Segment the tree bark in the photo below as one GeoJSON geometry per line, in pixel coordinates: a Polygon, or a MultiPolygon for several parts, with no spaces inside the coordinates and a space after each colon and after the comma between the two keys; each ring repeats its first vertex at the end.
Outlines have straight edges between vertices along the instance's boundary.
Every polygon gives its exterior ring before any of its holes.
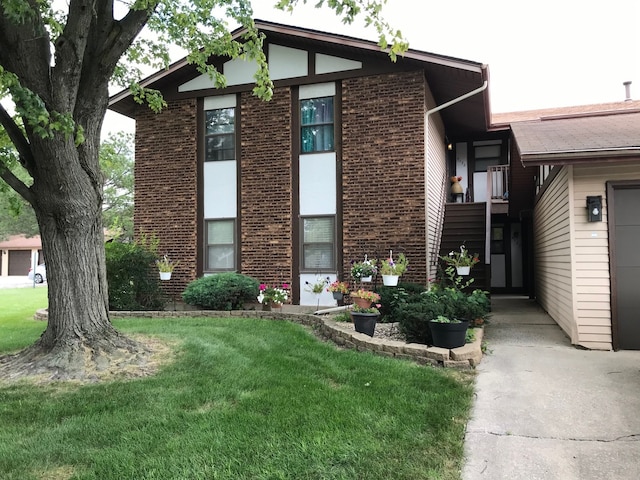
{"type": "MultiPolygon", "coordinates": [[[[50,113],[71,115],[76,126],[84,131],[84,141],[76,147],[74,135],[55,130],[45,135],[24,119],[25,135],[7,115],[0,115],[0,124],[12,134],[11,138],[33,180],[33,186],[11,185],[33,206],[39,224],[47,270],[49,311],[47,329],[36,343],[18,354],[0,358],[0,378],[11,378],[28,374],[43,374],[50,378],[92,378],[97,372],[133,364],[140,365],[150,352],[140,344],[121,335],[114,328],[109,320],[102,211],[102,191],[103,181],[98,159],[101,127],[108,103],[108,82],[119,59],[148,20],[154,4],[148,10],[132,10],[120,21],[114,20],[112,0],[87,1],[71,0],[64,32],[55,40],[55,62],[51,62],[49,37],[39,15],[26,16],[22,23],[13,23],[0,3],[0,65],[16,75],[21,85],[37,95],[50,113]]],[[[5,170],[3,178],[13,179],[5,170]]]]}

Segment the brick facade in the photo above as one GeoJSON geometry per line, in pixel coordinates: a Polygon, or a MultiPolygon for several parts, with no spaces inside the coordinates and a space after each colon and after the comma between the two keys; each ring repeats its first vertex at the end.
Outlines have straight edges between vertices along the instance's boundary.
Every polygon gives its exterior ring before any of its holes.
{"type": "Polygon", "coordinates": [[[156,235],[160,241],[159,253],[168,255],[173,260],[181,260],[171,279],[162,288],[170,295],[179,296],[188,282],[196,278],[197,258],[197,142],[196,103],[195,99],[172,101],[161,113],[155,114],[146,107],[140,107],[136,117],[135,197],[134,218],[136,237],[156,235]]]}
{"type": "Polygon", "coordinates": [[[426,284],[425,187],[424,169],[425,153],[425,103],[426,87],[423,71],[355,78],[342,82],[342,134],[343,140],[342,161],[344,273],[348,275],[351,260],[362,258],[365,253],[370,257],[385,258],[390,248],[396,253],[405,253],[410,263],[410,270],[401,280],[426,284]]]}
{"type": "Polygon", "coordinates": [[[292,257],[293,253],[292,236],[293,201],[292,184],[291,116],[291,94],[289,88],[277,88],[270,102],[261,101],[249,93],[243,93],[241,100],[241,150],[240,154],[241,170],[241,210],[241,272],[271,285],[293,282],[292,257]]]}
{"type": "MultiPolygon", "coordinates": [[[[421,71],[349,79],[342,82],[342,135],[338,157],[341,162],[343,203],[338,209],[342,216],[344,276],[348,277],[351,260],[361,258],[366,253],[371,257],[384,258],[390,248],[396,253],[405,253],[410,261],[410,271],[402,280],[426,283],[426,260],[424,178],[424,117],[426,84],[421,71]]],[[[271,285],[297,281],[294,270],[295,201],[292,148],[292,110],[291,88],[276,88],[271,102],[263,102],[247,92],[240,96],[239,136],[241,146],[238,159],[240,163],[239,257],[240,271],[271,285]]],[[[197,110],[196,100],[173,101],[160,115],[141,108],[136,118],[135,211],[134,218],[136,233],[156,234],[160,240],[160,251],[181,262],[164,289],[176,297],[196,277],[202,239],[198,239],[198,219],[197,110]]]]}

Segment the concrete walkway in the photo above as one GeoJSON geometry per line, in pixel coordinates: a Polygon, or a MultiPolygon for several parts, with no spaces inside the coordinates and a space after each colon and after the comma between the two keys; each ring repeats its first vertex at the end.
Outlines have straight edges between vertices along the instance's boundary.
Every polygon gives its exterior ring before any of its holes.
{"type": "Polygon", "coordinates": [[[484,330],[488,351],[478,368],[475,403],[465,438],[466,462],[463,472],[463,480],[492,479],[524,480],[545,479],[577,480],[640,479],[640,351],[605,352],[584,350],[573,347],[564,333],[534,302],[524,297],[495,296],[493,300],[493,316],[484,330]]]}

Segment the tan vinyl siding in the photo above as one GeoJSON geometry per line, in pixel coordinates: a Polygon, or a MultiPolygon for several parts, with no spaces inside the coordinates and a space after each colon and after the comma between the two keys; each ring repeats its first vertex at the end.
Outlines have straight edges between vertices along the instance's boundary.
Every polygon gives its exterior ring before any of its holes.
{"type": "Polygon", "coordinates": [[[610,295],[611,297],[606,186],[607,181],[634,179],[640,178],[640,165],[573,166],[574,231],[576,303],[577,311],[576,321],[578,335],[577,344],[592,349],[612,349],[611,314],[610,295]],[[602,195],[603,202],[602,222],[587,222],[586,196],[602,195]]]}
{"type": "Polygon", "coordinates": [[[427,252],[428,278],[435,277],[435,272],[431,272],[432,267],[431,263],[433,252],[439,252],[439,242],[443,221],[446,183],[446,147],[444,143],[444,129],[439,114],[427,116],[426,158],[425,162],[426,184],[426,198],[427,252]]]}
{"type": "Polygon", "coordinates": [[[538,202],[534,210],[535,252],[535,264],[537,283],[536,293],[539,303],[569,336],[575,344],[576,331],[574,317],[572,269],[571,234],[571,211],[573,203],[570,193],[572,188],[571,175],[571,167],[565,167],[553,180],[538,202]]]}

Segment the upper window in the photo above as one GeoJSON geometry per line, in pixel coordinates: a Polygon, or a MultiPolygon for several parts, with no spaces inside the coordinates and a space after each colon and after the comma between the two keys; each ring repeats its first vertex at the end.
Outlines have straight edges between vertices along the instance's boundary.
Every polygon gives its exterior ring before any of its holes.
{"type": "Polygon", "coordinates": [[[502,142],[498,140],[496,141],[486,141],[474,143],[474,150],[475,166],[474,171],[479,172],[487,171],[488,167],[502,164],[502,142]]]}
{"type": "Polygon", "coordinates": [[[212,161],[235,160],[235,108],[223,108],[205,111],[205,123],[206,127],[205,136],[205,161],[212,161]]]}
{"type": "Polygon", "coordinates": [[[207,246],[206,259],[206,270],[210,271],[235,270],[236,263],[235,256],[235,220],[231,219],[223,220],[211,220],[206,222],[207,228],[207,237],[206,242],[207,246]]]}
{"type": "Polygon", "coordinates": [[[330,96],[318,98],[300,100],[301,136],[301,149],[302,153],[309,153],[331,151],[335,150],[334,135],[334,97],[330,96]]]}
{"type": "Polygon", "coordinates": [[[333,216],[327,216],[325,217],[308,217],[302,219],[303,240],[302,251],[302,270],[335,270],[335,220],[333,216]]]}

